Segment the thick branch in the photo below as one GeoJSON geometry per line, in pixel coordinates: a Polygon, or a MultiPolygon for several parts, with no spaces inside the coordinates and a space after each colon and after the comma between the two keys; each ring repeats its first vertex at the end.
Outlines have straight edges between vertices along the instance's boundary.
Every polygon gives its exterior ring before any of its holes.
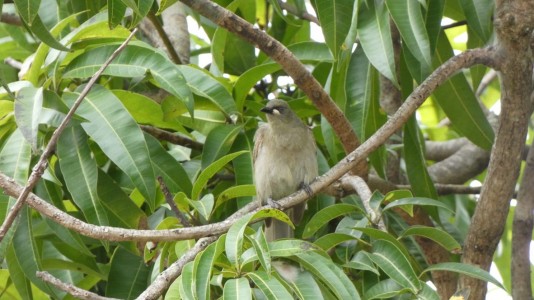
{"type": "MultiPolygon", "coordinates": [[[[529,0],[509,1],[498,0],[496,4],[495,27],[499,42],[497,55],[501,60],[500,64],[501,80],[501,109],[500,120],[492,152],[487,175],[466,239],[464,249],[463,262],[479,266],[484,269],[489,270],[494,252],[503,232],[509,208],[509,201],[514,190],[519,172],[521,152],[524,146],[528,122],[532,111],[531,96],[533,91],[532,86],[532,74],[531,37],[534,26],[534,2],[529,0]]],[[[487,288],[485,282],[470,277],[462,276],[460,282],[462,287],[471,287],[470,299],[481,300],[485,298],[487,288]]]]}
{"type": "Polygon", "coordinates": [[[514,299],[532,299],[531,267],[530,256],[530,247],[532,236],[534,221],[534,183],[534,150],[529,152],[523,174],[523,176],[517,199],[517,205],[514,212],[512,235],[512,261],[511,265],[512,285],[512,294],[514,299]]]}
{"type": "Polygon", "coordinates": [[[68,283],[63,282],[49,273],[40,271],[36,275],[40,279],[73,296],[77,299],[88,300],[119,300],[116,298],[104,297],[91,292],[87,291],[68,283]]]}
{"type": "MultiPolygon", "coordinates": [[[[360,143],[355,133],[345,115],[336,105],[319,83],[299,60],[281,43],[267,34],[231,12],[208,0],[180,0],[184,3],[218,25],[237,35],[246,41],[256,46],[279,64],[281,65],[284,70],[307,95],[325,118],[328,120],[342,144],[346,153],[349,153],[358,147],[360,143]]],[[[367,164],[365,160],[358,161],[357,175],[367,177],[367,164]]]]}

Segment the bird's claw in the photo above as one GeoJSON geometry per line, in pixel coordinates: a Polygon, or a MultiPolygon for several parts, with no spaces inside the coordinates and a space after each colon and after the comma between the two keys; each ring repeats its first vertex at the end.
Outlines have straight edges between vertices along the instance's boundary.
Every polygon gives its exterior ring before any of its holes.
{"type": "Polygon", "coordinates": [[[300,188],[304,190],[309,197],[312,197],[313,196],[313,192],[310,186],[311,185],[305,184],[303,181],[300,185],[300,188]]]}
{"type": "Polygon", "coordinates": [[[281,206],[277,201],[275,201],[270,197],[268,197],[267,200],[267,204],[274,208],[275,209],[276,209],[280,210],[281,206]]]}

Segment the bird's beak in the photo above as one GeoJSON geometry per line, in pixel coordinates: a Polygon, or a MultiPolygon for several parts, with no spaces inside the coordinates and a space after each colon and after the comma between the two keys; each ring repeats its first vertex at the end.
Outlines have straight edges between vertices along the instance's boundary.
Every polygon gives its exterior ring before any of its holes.
{"type": "Polygon", "coordinates": [[[260,111],[265,113],[268,114],[273,114],[278,115],[280,114],[279,110],[273,108],[265,107],[260,110],[260,111]]]}

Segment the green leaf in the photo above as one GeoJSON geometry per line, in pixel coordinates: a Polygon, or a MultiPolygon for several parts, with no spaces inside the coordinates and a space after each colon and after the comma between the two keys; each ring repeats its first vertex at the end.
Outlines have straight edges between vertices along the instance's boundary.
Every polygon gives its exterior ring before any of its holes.
{"type": "Polygon", "coordinates": [[[320,237],[313,243],[323,250],[326,251],[342,243],[356,239],[351,235],[339,233],[331,233],[320,237]]]}
{"type": "Polygon", "coordinates": [[[313,277],[309,272],[301,272],[298,276],[295,282],[292,282],[292,287],[295,293],[298,295],[299,299],[313,300],[317,299],[318,300],[326,299],[325,298],[322,293],[319,285],[313,277]]]}
{"type": "Polygon", "coordinates": [[[345,86],[347,98],[347,106],[344,111],[358,137],[363,140],[365,136],[364,130],[365,128],[365,118],[364,116],[366,112],[364,108],[370,96],[371,78],[370,74],[372,68],[368,60],[363,51],[362,47],[357,47],[356,51],[352,54],[348,68],[345,86]]]}
{"type": "Polygon", "coordinates": [[[292,299],[292,296],[282,283],[274,276],[269,276],[266,272],[262,271],[256,271],[245,274],[249,278],[250,278],[257,288],[264,294],[267,299],[292,299]]]}
{"type": "MultiPolygon", "coordinates": [[[[130,43],[105,70],[103,74],[120,77],[140,77],[145,76],[148,71],[157,83],[163,88],[175,96],[186,105],[190,114],[193,115],[194,101],[189,88],[183,75],[178,67],[173,63],[162,53],[142,43],[130,43]]],[[[84,78],[91,77],[112,54],[117,49],[118,45],[104,45],[90,50],[80,55],[66,66],[63,76],[65,78],[84,78]]]]}
{"type": "Polygon", "coordinates": [[[233,186],[220,193],[216,201],[216,208],[218,207],[227,201],[238,197],[255,196],[256,192],[255,185],[251,184],[247,184],[249,185],[245,185],[233,186]]]}
{"type": "Polygon", "coordinates": [[[27,87],[22,89],[16,94],[14,115],[15,113],[15,120],[19,129],[25,138],[30,144],[34,150],[37,150],[37,139],[40,117],[43,107],[43,89],[41,88],[27,87]]]}
{"type": "Polygon", "coordinates": [[[230,279],[224,284],[222,300],[226,300],[236,300],[234,299],[252,300],[252,290],[248,281],[246,278],[239,278],[235,279],[230,279]]]}
{"type": "Polygon", "coordinates": [[[180,293],[181,299],[195,299],[194,292],[195,287],[195,283],[193,273],[194,262],[188,262],[184,267],[181,275],[178,279],[182,278],[181,279],[180,286],[180,293]]]}
{"type": "Polygon", "coordinates": [[[73,126],[64,130],[58,142],[57,149],[57,153],[59,160],[59,164],[67,187],[71,195],[73,200],[83,213],[87,221],[96,225],[107,226],[109,223],[106,211],[97,194],[98,170],[97,163],[95,162],[88,144],[85,132],[78,126],[73,126]]]}
{"type": "Polygon", "coordinates": [[[483,41],[487,42],[491,36],[492,28],[492,18],[494,11],[494,1],[490,0],[460,0],[461,5],[467,20],[468,26],[472,28],[479,36],[483,41]]]}
{"type": "MultiPolygon", "coordinates": [[[[490,150],[492,146],[494,138],[494,133],[492,128],[484,114],[472,90],[463,73],[458,73],[435,90],[434,95],[443,110],[447,115],[456,129],[476,145],[486,150],[490,150]]],[[[435,66],[441,65],[454,54],[445,34],[440,34],[437,50],[435,54],[435,66]]]]}
{"type": "Polygon", "coordinates": [[[192,189],[191,196],[192,200],[198,199],[202,190],[207,183],[210,178],[214,175],[228,163],[238,156],[249,151],[240,151],[233,153],[229,154],[221,158],[214,162],[202,171],[195,182],[192,189]]]}
{"type": "Polygon", "coordinates": [[[396,77],[394,54],[389,19],[389,15],[383,2],[368,1],[367,4],[362,6],[360,11],[358,28],[360,41],[362,47],[371,64],[383,75],[396,85],[398,84],[396,77]]]}
{"type": "MultiPolygon", "coordinates": [[[[257,219],[262,218],[271,217],[275,216],[271,213],[276,210],[266,209],[258,211],[254,214],[248,214],[242,217],[232,225],[228,231],[226,238],[225,249],[228,260],[238,269],[241,267],[239,265],[242,259],[244,234],[245,230],[250,222],[257,219]]],[[[290,222],[289,218],[286,216],[284,221],[290,222]]]]}
{"type": "Polygon", "coordinates": [[[148,134],[144,134],[154,169],[155,176],[162,176],[166,184],[172,194],[182,191],[188,195],[191,193],[192,185],[187,173],[184,168],[173,156],[169,154],[155,138],[148,134]]]}
{"type": "MultiPolygon", "coordinates": [[[[216,78],[206,70],[184,65],[181,65],[176,67],[178,68],[185,78],[193,93],[206,98],[214,104],[228,117],[230,117],[237,113],[236,103],[227,88],[216,78]]],[[[222,81],[226,79],[219,79],[222,81]]]]}
{"type": "Polygon", "coordinates": [[[310,237],[314,234],[322,227],[332,220],[338,217],[355,212],[363,212],[361,208],[357,206],[348,204],[336,204],[325,208],[315,214],[306,225],[302,237],[305,239],[310,237]]]}
{"type": "MultiPolygon", "coordinates": [[[[33,20],[32,24],[27,24],[31,32],[43,42],[49,46],[58,50],[65,51],[71,51],[71,50],[55,39],[51,32],[43,23],[39,15],[37,15],[33,20]]],[[[60,23],[55,26],[57,27],[63,25],[60,23]]]]}
{"type": "Polygon", "coordinates": [[[109,27],[112,29],[121,24],[123,18],[125,14],[127,6],[126,6],[122,0],[109,0],[107,1],[108,5],[108,10],[107,8],[108,13],[109,27]]]}
{"type": "Polygon", "coordinates": [[[365,299],[388,299],[405,292],[410,291],[409,290],[400,285],[391,279],[385,279],[372,286],[365,291],[365,299]]]}
{"type": "Polygon", "coordinates": [[[316,278],[320,280],[324,285],[328,287],[333,294],[339,299],[350,299],[359,300],[360,298],[359,294],[354,285],[341,268],[340,268],[330,260],[314,252],[309,251],[304,253],[296,255],[296,257],[298,262],[316,278]]]}
{"type": "Polygon", "coordinates": [[[121,188],[108,174],[99,169],[98,178],[98,185],[97,190],[99,198],[102,204],[107,208],[109,221],[111,225],[117,227],[130,228],[134,229],[139,228],[139,224],[142,219],[147,217],[140,208],[135,205],[135,204],[121,188]]]}
{"type": "Polygon", "coordinates": [[[423,236],[424,237],[430,239],[439,244],[450,252],[455,251],[461,250],[461,245],[449,234],[441,229],[433,227],[421,226],[415,225],[408,228],[400,234],[400,237],[405,237],[413,235],[423,236]]]}
{"type": "Polygon", "coordinates": [[[315,0],[315,6],[319,20],[322,26],[321,27],[326,42],[335,59],[338,59],[343,44],[351,26],[352,14],[354,4],[354,0],[315,0]]]}
{"type": "Polygon", "coordinates": [[[383,212],[384,211],[391,209],[391,208],[406,205],[415,205],[428,206],[432,206],[445,209],[451,212],[454,212],[448,205],[443,202],[428,198],[419,197],[416,197],[412,198],[408,198],[400,199],[390,203],[383,208],[383,212]]]}
{"type": "Polygon", "coordinates": [[[124,90],[112,90],[113,94],[119,98],[128,111],[130,113],[137,123],[151,125],[160,128],[171,129],[177,131],[185,131],[179,123],[165,120],[161,105],[152,99],[144,95],[124,90]]]}
{"type": "Polygon", "coordinates": [[[363,251],[358,251],[350,261],[345,266],[353,269],[360,270],[369,271],[374,273],[378,276],[381,274],[374,264],[371,258],[370,259],[371,253],[366,252],[362,250],[363,251]]]}
{"type": "Polygon", "coordinates": [[[121,247],[117,247],[111,258],[110,267],[106,289],[106,296],[115,298],[130,299],[137,297],[140,294],[147,288],[152,268],[145,264],[141,257],[133,254],[127,250],[121,247]]]}
{"type": "Polygon", "coordinates": [[[251,243],[254,250],[261,265],[266,272],[270,274],[271,270],[271,256],[266,238],[263,230],[258,230],[255,236],[246,236],[250,243],[251,243]]]}
{"type": "MultiPolygon", "coordinates": [[[[270,257],[290,257],[311,250],[319,250],[315,245],[309,242],[303,240],[293,239],[286,239],[282,240],[279,240],[269,243],[270,257]]],[[[249,248],[243,253],[241,257],[243,266],[253,261],[259,260],[258,254],[256,252],[254,248],[249,248]]]]}
{"type": "MultiPolygon", "coordinates": [[[[151,162],[147,145],[141,130],[118,99],[108,90],[96,84],[81,104],[77,111],[78,114],[90,122],[82,123],[83,128],[100,147],[105,154],[123,171],[125,172],[144,197],[152,211],[155,207],[156,185],[154,171],[151,162]]],[[[78,93],[65,93],[63,97],[70,107],[79,95],[78,93]]]]}
{"type": "Polygon", "coordinates": [[[195,283],[196,299],[211,299],[210,294],[210,282],[212,271],[214,268],[215,261],[222,252],[223,251],[224,239],[219,239],[216,243],[212,243],[204,250],[196,256],[194,263],[193,274],[195,278],[195,283]]]}
{"type": "Polygon", "coordinates": [[[492,283],[498,287],[506,291],[503,285],[490,274],[486,271],[478,267],[473,265],[454,262],[445,262],[447,263],[442,263],[429,266],[428,268],[424,270],[422,274],[427,272],[438,271],[448,271],[457,273],[469,276],[478,279],[492,283]]]}
{"type": "Polygon", "coordinates": [[[440,300],[440,298],[436,291],[432,288],[426,284],[423,284],[423,288],[422,289],[417,296],[419,300],[440,300]]]}
{"type": "Polygon", "coordinates": [[[20,17],[27,23],[31,25],[35,18],[39,17],[38,16],[39,7],[41,3],[41,0],[17,0],[13,1],[16,7],[20,17]]]}
{"type": "Polygon", "coordinates": [[[217,127],[210,131],[205,141],[202,156],[202,168],[204,169],[216,160],[228,153],[235,139],[242,128],[241,126],[226,125],[228,126],[221,126],[217,127]]]}
{"type": "Polygon", "coordinates": [[[420,2],[410,0],[406,1],[386,0],[386,4],[393,19],[396,24],[402,38],[405,44],[409,50],[420,63],[423,71],[423,78],[430,74],[432,67],[432,62],[429,37],[425,29],[425,25],[422,14],[420,2]]]}
{"type": "Polygon", "coordinates": [[[418,278],[408,259],[404,254],[403,251],[394,244],[386,240],[378,240],[373,243],[373,252],[370,257],[373,261],[376,264],[392,279],[404,288],[409,288],[415,295],[422,288],[421,283],[418,278]]]}

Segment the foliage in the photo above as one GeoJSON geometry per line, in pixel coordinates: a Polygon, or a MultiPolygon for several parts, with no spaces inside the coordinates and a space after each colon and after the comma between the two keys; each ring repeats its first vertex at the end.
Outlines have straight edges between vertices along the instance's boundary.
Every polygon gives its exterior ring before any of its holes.
{"type": "MultiPolygon", "coordinates": [[[[194,226],[222,221],[253,199],[251,150],[264,99],[276,96],[288,101],[293,109],[312,126],[318,145],[322,173],[343,159],[344,151],[326,120],[274,62],[248,44],[187,9],[207,35],[208,41],[193,35],[192,64],[176,65],[163,51],[152,46],[143,36],[138,36],[105,71],[77,111],[67,130],[63,133],[35,194],[75,217],[91,224],[136,229],[171,229],[184,227],[168,206],[155,178],[161,176],[178,207],[194,226]],[[202,151],[158,140],[141,129],[140,124],[159,128],[203,143],[202,151]],[[212,54],[211,65],[201,65],[200,53],[212,54]],[[163,89],[165,97],[154,96],[163,89]]],[[[298,239],[267,242],[256,219],[263,217],[289,218],[277,211],[267,209],[241,219],[186,266],[167,292],[167,299],[249,299],[253,298],[349,299],[407,298],[440,299],[428,285],[430,271],[447,270],[472,276],[503,286],[485,271],[457,263],[474,204],[473,198],[464,195],[438,196],[427,170],[422,136],[437,142],[463,136],[482,148],[491,149],[494,133],[474,94],[487,68],[477,66],[456,76],[439,88],[404,128],[402,139],[396,138],[396,145],[384,145],[369,157],[374,172],[386,180],[387,153],[395,153],[406,162],[404,172],[413,192],[397,190],[385,195],[374,193],[371,206],[384,219],[388,233],[374,228],[360,198],[350,195],[338,201],[326,194],[309,201],[305,218],[296,228],[298,239]],[[428,265],[414,235],[433,240],[451,253],[451,263],[428,265]],[[437,226],[408,225],[399,215],[399,210],[412,216],[414,207],[423,207],[437,226]],[[452,123],[451,127],[437,125],[447,117],[452,123]],[[294,278],[284,274],[283,270],[297,273],[294,278]]],[[[277,1],[217,1],[283,43],[307,66],[345,114],[359,137],[366,140],[388,119],[380,104],[380,75],[388,79],[405,95],[458,50],[484,45],[491,39],[491,1],[314,0],[309,7],[304,0],[286,1],[300,12],[314,8],[326,42],[313,41],[310,22],[284,12],[277,1]],[[395,24],[402,38],[400,63],[396,63],[391,22],[395,24]],[[467,20],[469,31],[463,25],[446,31],[441,27],[445,19],[453,21],[467,20]],[[467,43],[456,42],[463,34],[468,36],[467,43]]],[[[3,12],[16,12],[26,27],[0,24],[0,59],[13,58],[30,66],[19,79],[16,68],[0,63],[2,86],[0,102],[0,171],[24,185],[36,160],[87,81],[135,27],[150,14],[157,14],[175,1],[139,1],[14,0],[14,4],[2,4],[3,12]]],[[[63,281],[108,297],[135,298],[164,270],[195,244],[191,240],[155,243],[117,242],[89,239],[25,208],[1,246],[0,253],[8,272],[1,272],[3,295],[24,299],[69,298],[65,293],[35,277],[36,270],[46,270],[63,281]]],[[[488,106],[493,105],[499,88],[492,85],[480,98],[488,106]]],[[[1,220],[15,200],[0,194],[1,220]]],[[[509,289],[509,277],[503,279],[509,289]]]]}

